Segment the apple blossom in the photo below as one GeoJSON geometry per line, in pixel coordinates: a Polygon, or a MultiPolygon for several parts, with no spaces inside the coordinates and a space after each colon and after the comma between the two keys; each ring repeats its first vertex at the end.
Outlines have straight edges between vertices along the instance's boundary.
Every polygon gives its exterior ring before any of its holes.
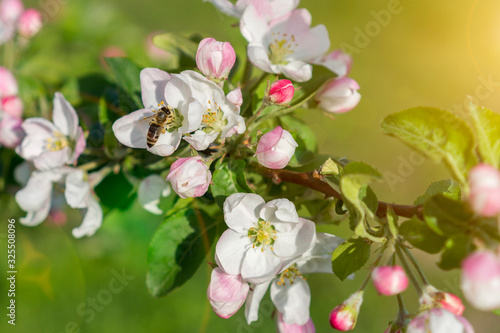
{"type": "Polygon", "coordinates": [[[230,275],[241,275],[245,281],[255,284],[263,283],[272,279],[294,258],[299,257],[311,247],[315,238],[315,226],[313,222],[298,217],[294,204],[286,199],[278,199],[265,203],[264,199],[258,195],[251,193],[236,193],[229,196],[224,203],[224,219],[229,228],[221,236],[216,246],[216,259],[220,267],[230,275]]]}
{"type": "Polygon", "coordinates": [[[29,118],[23,122],[22,127],[26,134],[26,136],[16,150],[19,155],[25,159],[33,162],[37,169],[44,170],[60,167],[66,164],[74,164],[85,148],[86,144],[82,128],[78,126],[79,121],[75,110],[64,97],[61,93],[56,93],[54,98],[53,119],[53,123],[43,118],[29,118]]]}
{"type": "Polygon", "coordinates": [[[174,191],[182,198],[193,197],[199,197],[205,194],[208,189],[212,176],[210,171],[200,156],[193,156],[195,157],[180,158],[172,164],[166,180],[170,182],[174,191]]]}
{"type": "Polygon", "coordinates": [[[420,299],[420,303],[425,307],[441,307],[454,314],[461,316],[465,308],[460,298],[453,294],[441,291],[437,289],[431,285],[426,285],[423,289],[423,293],[420,299]]]}
{"type": "Polygon", "coordinates": [[[8,114],[14,117],[20,118],[22,116],[23,112],[23,104],[21,99],[17,96],[10,95],[12,96],[10,96],[5,97],[1,98],[0,103],[0,113],[8,114]]]}
{"type": "Polygon", "coordinates": [[[315,98],[318,103],[318,107],[326,111],[333,113],[344,113],[349,111],[356,107],[360,100],[361,96],[358,91],[360,87],[356,81],[347,77],[344,77],[336,79],[332,79],[326,82],[316,95],[315,98]]]}
{"type": "Polygon", "coordinates": [[[373,269],[372,274],[372,280],[379,294],[389,296],[398,294],[404,291],[408,286],[409,282],[404,270],[399,266],[380,266],[373,269]]]}
{"type": "Polygon", "coordinates": [[[243,281],[240,275],[230,275],[224,272],[221,268],[217,267],[212,271],[210,283],[207,292],[207,296],[213,309],[219,317],[226,319],[232,316],[238,311],[245,301],[249,290],[249,284],[243,281]]]}
{"type": "Polygon", "coordinates": [[[12,116],[8,114],[4,114],[3,117],[0,117],[0,144],[8,148],[12,149],[18,146],[22,140],[25,134],[22,128],[22,119],[18,117],[12,116]]]}
{"type": "Polygon", "coordinates": [[[143,208],[153,214],[160,215],[164,212],[158,207],[161,197],[166,197],[170,194],[172,189],[170,185],[160,176],[155,174],[152,174],[141,181],[139,185],[138,192],[138,199],[143,208]]]}
{"type": "Polygon", "coordinates": [[[326,52],[331,47],[326,27],[322,24],[311,29],[311,14],[305,9],[296,9],[278,18],[269,21],[267,16],[261,12],[256,6],[250,5],[245,10],[240,22],[240,30],[249,43],[248,48],[248,58],[255,66],[268,73],[281,73],[293,80],[301,82],[310,80],[312,76],[312,62],[326,52]]]}
{"type": "Polygon", "coordinates": [[[210,2],[219,10],[225,14],[236,18],[240,18],[247,7],[251,5],[256,7],[263,14],[267,15],[268,19],[277,18],[282,16],[296,8],[301,0],[237,0],[235,4],[228,0],[203,0],[209,2],[210,2]]]}
{"type": "Polygon", "coordinates": [[[470,189],[469,200],[474,211],[479,214],[486,217],[491,217],[500,214],[500,171],[493,167],[486,164],[479,164],[472,168],[469,174],[469,183],[470,189]]]}
{"type": "Polygon", "coordinates": [[[21,15],[24,9],[24,6],[21,0],[4,0],[0,2],[0,20],[5,21],[3,22],[11,23],[16,22],[21,15]]]}
{"type": "Polygon", "coordinates": [[[441,308],[431,308],[431,309],[424,311],[413,318],[407,328],[406,333],[475,333],[469,322],[464,318],[441,308]]]}
{"type": "Polygon", "coordinates": [[[346,331],[351,330],[355,327],[360,308],[363,301],[363,291],[358,291],[352,295],[340,305],[333,309],[330,315],[330,325],[335,329],[342,331],[346,331]]]}
{"type": "Polygon", "coordinates": [[[191,89],[192,97],[201,105],[202,113],[202,121],[199,129],[194,133],[189,136],[185,136],[184,140],[188,142],[195,150],[204,150],[208,148],[211,143],[218,139],[221,141],[237,133],[240,134],[246,130],[244,119],[239,115],[241,102],[242,102],[241,90],[235,89],[226,96],[224,95],[224,91],[215,83],[209,80],[199,73],[192,71],[185,71],[180,74],[191,89]]]}
{"type": "Polygon", "coordinates": [[[338,77],[345,77],[349,73],[352,66],[352,58],[349,54],[345,53],[341,50],[335,50],[322,56],[315,60],[313,63],[321,65],[327,68],[334,73],[338,75],[338,77]]]}
{"type": "Polygon", "coordinates": [[[271,169],[283,169],[290,161],[298,145],[290,133],[278,126],[276,128],[262,136],[259,141],[255,155],[257,158],[260,164],[271,169]]]}
{"type": "Polygon", "coordinates": [[[162,156],[169,156],[176,150],[180,143],[182,135],[196,130],[201,125],[203,110],[199,102],[192,98],[191,89],[181,74],[171,75],[165,72],[155,68],[146,68],[141,71],[140,76],[142,99],[145,108],[135,111],[116,120],[112,127],[115,135],[119,142],[126,146],[134,148],[145,148],[151,153],[162,156]],[[161,131],[158,140],[152,147],[148,147],[147,140],[147,136],[151,121],[157,109],[163,103],[170,105],[174,110],[174,116],[173,121],[165,131],[161,131]]]}
{"type": "Polygon", "coordinates": [[[310,318],[307,323],[303,325],[293,324],[287,324],[283,319],[283,315],[282,313],[278,313],[277,323],[276,327],[278,333],[314,333],[316,332],[314,324],[310,318]]]}
{"type": "Polygon", "coordinates": [[[293,84],[290,80],[283,79],[273,82],[269,88],[268,97],[269,101],[273,104],[284,105],[290,102],[293,98],[295,90],[293,84]]]}
{"type": "Polygon", "coordinates": [[[17,96],[18,94],[18,85],[17,81],[14,76],[7,68],[0,66],[0,98],[2,98],[12,96],[17,96]]]}
{"type": "Polygon", "coordinates": [[[86,174],[81,170],[68,167],[62,167],[44,171],[34,171],[28,180],[25,187],[17,192],[15,197],[17,202],[22,209],[27,212],[27,216],[19,219],[21,224],[29,226],[36,226],[45,220],[49,214],[52,205],[55,185],[65,184],[64,196],[69,206],[73,208],[81,209],[85,209],[86,213],[80,226],[73,229],[72,233],[75,238],[79,238],[93,235],[101,225],[103,216],[102,209],[94,197],[92,193],[91,185],[87,179],[86,174]]]}
{"type": "Polygon", "coordinates": [[[26,38],[30,38],[36,35],[41,29],[43,24],[41,15],[39,11],[31,8],[24,11],[21,15],[18,22],[18,30],[20,35],[26,38]]]}
{"type": "Polygon", "coordinates": [[[313,246],[298,258],[285,265],[286,269],[279,273],[273,280],[252,286],[252,291],[248,294],[245,313],[248,324],[254,321],[258,320],[258,312],[260,303],[269,286],[271,286],[271,299],[279,312],[281,317],[278,321],[278,326],[288,325],[297,329],[301,328],[305,329],[309,329],[312,322],[310,318],[309,309],[311,298],[311,294],[309,286],[302,274],[317,273],[326,273],[333,274],[331,263],[331,257],[333,252],[344,240],[333,235],[322,233],[318,233],[313,246]]]}
{"type": "Polygon", "coordinates": [[[196,63],[199,70],[207,77],[217,82],[226,80],[236,60],[236,55],[233,48],[229,42],[219,42],[212,38],[204,38],[199,44],[196,56],[196,63]]]}
{"type": "Polygon", "coordinates": [[[469,255],[462,263],[462,267],[461,288],[466,299],[476,308],[484,311],[488,311],[500,308],[500,260],[499,256],[492,252],[487,250],[478,250],[469,255]]]}

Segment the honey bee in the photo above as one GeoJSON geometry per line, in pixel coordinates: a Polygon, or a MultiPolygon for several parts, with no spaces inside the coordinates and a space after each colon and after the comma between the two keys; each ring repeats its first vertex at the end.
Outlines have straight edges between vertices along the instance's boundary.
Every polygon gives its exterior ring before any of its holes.
{"type": "Polygon", "coordinates": [[[159,110],[153,110],[155,113],[150,121],[148,130],[147,135],[147,146],[150,148],[154,146],[157,142],[159,138],[160,134],[165,133],[169,126],[174,122],[175,118],[175,111],[169,104],[165,105],[163,102],[157,106],[159,106],[159,110]]]}

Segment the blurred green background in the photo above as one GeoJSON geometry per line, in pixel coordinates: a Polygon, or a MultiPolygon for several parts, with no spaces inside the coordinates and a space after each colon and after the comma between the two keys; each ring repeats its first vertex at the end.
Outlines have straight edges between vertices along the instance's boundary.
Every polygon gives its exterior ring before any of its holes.
{"type": "MultiPolygon", "coordinates": [[[[381,10],[387,10],[389,1],[373,0],[344,1],[336,0],[303,0],[300,5],[312,11],[313,25],[325,24],[329,30],[333,48],[348,44],[356,48],[351,76],[360,83],[362,99],[358,107],[349,113],[331,118],[316,110],[302,111],[299,115],[315,128],[319,136],[320,152],[372,163],[383,173],[388,181],[375,188],[382,200],[410,203],[425,190],[430,182],[448,177],[443,166],[420,160],[404,145],[382,134],[379,125],[385,115],[406,108],[422,105],[458,110],[467,95],[477,96],[480,104],[500,111],[500,2],[494,0],[434,1],[400,0],[401,13],[390,16],[390,22],[383,26],[374,19],[381,10]],[[359,31],[367,30],[371,36],[360,42],[359,31]]],[[[192,280],[166,297],[157,300],[148,295],[145,284],[147,246],[161,219],[144,211],[136,202],[129,211],[112,211],[94,237],[74,240],[68,230],[82,220],[78,212],[70,212],[68,225],[60,226],[48,221],[35,228],[17,227],[17,319],[15,327],[7,326],[5,316],[0,325],[0,331],[37,332],[165,332],[274,332],[274,323],[270,316],[270,299],[263,302],[259,321],[248,328],[242,311],[228,320],[219,319],[212,311],[205,295],[211,270],[204,264],[192,280]],[[110,281],[123,273],[130,278],[123,281],[121,291],[114,293],[110,281]],[[82,303],[89,306],[83,313],[82,303]]],[[[211,5],[200,0],[167,1],[97,0],[80,1],[25,1],[48,15],[50,20],[28,49],[29,61],[21,65],[21,73],[55,85],[61,84],[60,78],[69,74],[75,77],[85,74],[106,71],[101,61],[103,52],[110,47],[118,48],[142,66],[162,66],[159,61],[149,58],[146,52],[146,38],[154,31],[169,31],[201,35],[231,42],[239,54],[244,54],[245,42],[238,29],[231,26],[237,21],[218,13],[211,5]]],[[[354,280],[342,283],[334,276],[312,276],[308,278],[312,291],[311,315],[318,332],[332,331],[328,323],[328,313],[358,288],[366,272],[361,271],[354,280]]],[[[378,296],[370,286],[354,333],[382,332],[396,314],[396,299],[378,296]]],[[[432,283],[446,291],[460,293],[458,272],[438,272],[435,258],[419,253],[432,283]]],[[[465,314],[479,333],[499,332],[500,317],[467,308],[465,314]]],[[[1,248],[6,249],[6,219],[24,216],[11,199],[1,210],[1,248]]],[[[350,234],[344,227],[318,226],[319,231],[326,231],[346,237],[350,234]]],[[[416,309],[416,294],[412,290],[405,293],[410,311],[416,309]]],[[[1,307],[6,307],[6,280],[2,279],[0,291],[1,307]]],[[[0,255],[0,261],[5,268],[6,255],[0,255]]]]}

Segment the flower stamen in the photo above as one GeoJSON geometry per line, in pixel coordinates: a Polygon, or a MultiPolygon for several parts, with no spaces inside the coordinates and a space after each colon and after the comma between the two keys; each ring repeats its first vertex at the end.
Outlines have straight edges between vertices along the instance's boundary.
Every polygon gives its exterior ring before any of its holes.
{"type": "Polygon", "coordinates": [[[272,244],[273,245],[277,239],[276,231],[274,226],[267,222],[263,220],[259,220],[257,228],[250,228],[248,232],[249,237],[253,243],[253,248],[257,247],[262,246],[261,251],[264,252],[265,248],[268,247],[273,250],[272,244]]]}

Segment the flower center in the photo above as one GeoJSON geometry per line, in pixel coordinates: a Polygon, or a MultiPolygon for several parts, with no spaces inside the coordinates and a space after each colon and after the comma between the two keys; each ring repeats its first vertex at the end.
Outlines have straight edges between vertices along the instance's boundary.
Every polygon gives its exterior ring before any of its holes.
{"type": "Polygon", "coordinates": [[[269,55],[271,63],[276,64],[286,64],[287,62],[285,59],[290,55],[294,53],[293,47],[299,46],[297,45],[294,35],[288,36],[286,33],[282,34],[280,32],[274,33],[273,31],[272,36],[272,42],[269,46],[269,55]]]}
{"type": "Polygon", "coordinates": [[[154,119],[157,124],[163,126],[166,130],[170,132],[182,126],[183,117],[178,111],[167,104],[163,101],[158,104],[158,110],[154,109],[152,110],[155,114],[154,119]]]}
{"type": "Polygon", "coordinates": [[[204,131],[208,133],[213,132],[211,131],[220,132],[223,126],[227,124],[227,120],[222,120],[223,116],[223,112],[220,106],[218,106],[217,102],[212,102],[208,99],[208,103],[210,107],[206,109],[206,113],[202,117],[202,124],[204,127],[204,131]]]}
{"type": "Polygon", "coordinates": [[[57,151],[61,150],[67,146],[69,145],[68,138],[67,140],[66,136],[61,133],[57,131],[53,133],[53,137],[50,137],[46,139],[46,150],[53,151],[57,151]]]}
{"type": "Polygon", "coordinates": [[[248,236],[253,243],[253,248],[261,246],[262,253],[267,246],[273,250],[272,244],[273,245],[277,239],[276,231],[274,226],[263,220],[259,219],[257,228],[250,228],[248,232],[248,236]]]}
{"type": "Polygon", "coordinates": [[[276,284],[285,286],[287,279],[290,284],[290,285],[294,284],[296,278],[301,278],[305,280],[307,278],[304,278],[298,269],[296,265],[297,264],[294,264],[280,274],[278,283],[276,284]]]}

